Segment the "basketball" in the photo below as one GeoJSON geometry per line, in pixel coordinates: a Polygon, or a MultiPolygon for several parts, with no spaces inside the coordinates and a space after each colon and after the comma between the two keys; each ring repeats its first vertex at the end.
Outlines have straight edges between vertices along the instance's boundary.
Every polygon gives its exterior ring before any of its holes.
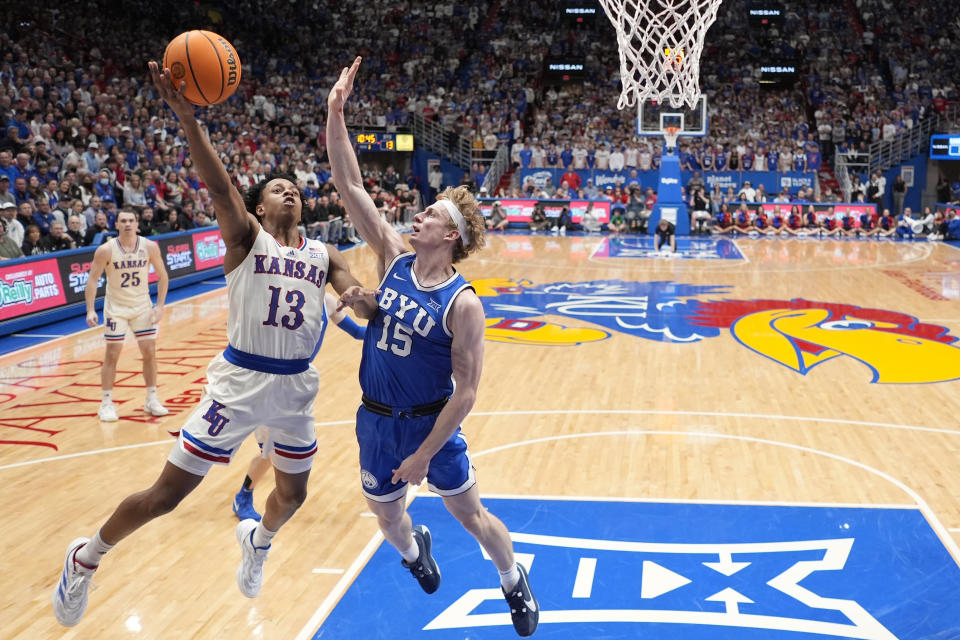
{"type": "Polygon", "coordinates": [[[169,42],[165,50],[162,66],[170,70],[173,81],[178,88],[181,82],[185,82],[184,95],[190,102],[199,106],[206,106],[223,102],[233,94],[238,86],[241,76],[241,63],[234,47],[227,39],[213,32],[202,30],[193,30],[182,33],[169,42]]]}

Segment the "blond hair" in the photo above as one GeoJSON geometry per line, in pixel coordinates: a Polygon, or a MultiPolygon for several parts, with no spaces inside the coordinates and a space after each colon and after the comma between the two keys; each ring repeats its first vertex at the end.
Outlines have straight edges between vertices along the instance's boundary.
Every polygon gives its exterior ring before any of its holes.
{"type": "MultiPolygon", "coordinates": [[[[464,244],[463,237],[459,239],[454,247],[452,262],[455,263],[465,258],[470,254],[484,247],[486,226],[484,218],[472,193],[465,185],[456,187],[448,187],[438,194],[437,200],[450,200],[460,211],[464,218],[471,240],[468,244],[464,244]]],[[[456,224],[451,220],[448,228],[457,229],[456,224]]]]}

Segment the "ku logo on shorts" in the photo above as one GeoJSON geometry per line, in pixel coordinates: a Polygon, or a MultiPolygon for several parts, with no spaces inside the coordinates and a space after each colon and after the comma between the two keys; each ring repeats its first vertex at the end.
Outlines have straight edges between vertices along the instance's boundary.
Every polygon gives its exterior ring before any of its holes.
{"type": "Polygon", "coordinates": [[[218,435],[230,420],[218,412],[226,406],[216,401],[211,401],[211,405],[207,412],[203,415],[203,419],[211,424],[208,430],[209,435],[214,436],[218,435]]]}

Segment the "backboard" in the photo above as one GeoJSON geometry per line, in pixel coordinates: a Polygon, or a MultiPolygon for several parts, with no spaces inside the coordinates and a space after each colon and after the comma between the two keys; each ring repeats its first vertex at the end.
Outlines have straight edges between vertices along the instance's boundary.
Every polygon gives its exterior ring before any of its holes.
{"type": "Polygon", "coordinates": [[[684,106],[678,107],[672,107],[669,101],[659,102],[652,100],[645,100],[638,102],[638,113],[636,123],[636,136],[663,136],[667,127],[676,127],[680,129],[680,136],[705,136],[708,131],[708,112],[706,95],[702,95],[695,109],[691,109],[684,106]]]}

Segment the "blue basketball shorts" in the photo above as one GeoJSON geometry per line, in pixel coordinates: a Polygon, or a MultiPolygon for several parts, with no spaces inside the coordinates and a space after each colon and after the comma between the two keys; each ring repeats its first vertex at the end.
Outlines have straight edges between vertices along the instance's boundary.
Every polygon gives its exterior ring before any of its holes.
{"type": "MultiPolygon", "coordinates": [[[[362,492],[366,497],[379,502],[392,502],[405,496],[408,484],[403,481],[396,483],[390,482],[394,471],[405,458],[414,453],[427,437],[434,425],[437,415],[409,418],[397,418],[376,414],[360,406],[357,413],[356,434],[358,442],[362,492]]],[[[447,497],[464,493],[476,484],[475,472],[471,462],[465,439],[459,428],[431,460],[427,476],[428,488],[436,494],[447,497]]]]}

